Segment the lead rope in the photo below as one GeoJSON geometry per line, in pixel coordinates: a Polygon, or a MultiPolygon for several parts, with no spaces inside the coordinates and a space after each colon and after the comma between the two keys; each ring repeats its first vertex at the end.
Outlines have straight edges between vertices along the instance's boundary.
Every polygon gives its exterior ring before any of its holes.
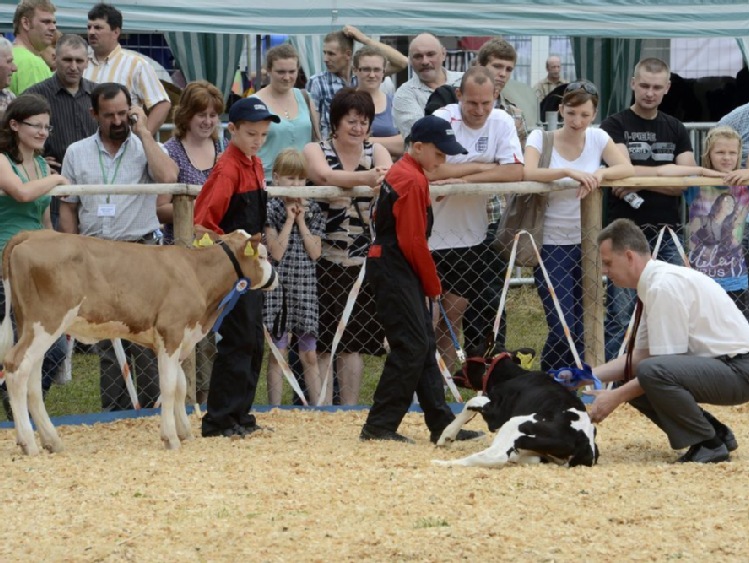
{"type": "Polygon", "coordinates": [[[512,268],[516,259],[519,237],[524,234],[530,238],[533,248],[538,260],[538,264],[541,268],[549,292],[552,299],[566,338],[578,369],[583,369],[582,362],[574,344],[569,327],[564,317],[560,304],[553,287],[534,238],[530,233],[525,230],[520,230],[515,234],[506,272],[504,284],[493,329],[493,335],[495,342],[499,330],[500,320],[505,306],[512,268]]]}
{"type": "MultiPolygon", "coordinates": [[[[462,397],[454,382],[452,375],[446,365],[438,350],[435,347],[435,357],[440,371],[446,384],[457,403],[463,403],[462,397]]],[[[456,356],[462,366],[466,360],[465,354],[461,347],[445,309],[441,299],[439,297],[435,300],[437,302],[445,323],[447,326],[454,346],[456,351],[456,356]]]]}
{"type": "Polygon", "coordinates": [[[332,372],[332,366],[335,359],[336,351],[350,318],[356,300],[360,292],[363,283],[366,267],[366,260],[362,265],[358,276],[349,293],[348,298],[334,336],[331,348],[330,359],[325,372],[325,376],[321,387],[320,396],[316,406],[321,406],[323,400],[326,395],[327,387],[330,376],[332,372]]]}
{"type": "Polygon", "coordinates": [[[304,406],[308,406],[306,398],[294,375],[289,366],[287,361],[273,342],[270,334],[266,327],[263,327],[265,339],[271,352],[277,361],[281,369],[284,376],[293,390],[297,395],[304,406]]]}
{"type": "Polygon", "coordinates": [[[129,394],[134,410],[140,410],[141,406],[139,402],[137,394],[132,378],[131,371],[129,366],[121,339],[117,338],[112,340],[111,340],[117,361],[118,361],[128,394],[129,394]]]}

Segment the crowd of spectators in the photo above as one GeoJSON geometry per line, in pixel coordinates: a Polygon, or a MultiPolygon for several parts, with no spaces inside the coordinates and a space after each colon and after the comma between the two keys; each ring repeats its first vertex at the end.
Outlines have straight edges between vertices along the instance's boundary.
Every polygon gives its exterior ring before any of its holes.
{"type": "MultiPolygon", "coordinates": [[[[0,202],[4,241],[19,230],[49,226],[65,232],[144,244],[172,243],[173,210],[170,196],[118,195],[68,197],[52,202],[46,192],[60,184],[204,183],[226,169],[222,161],[251,166],[252,185],[379,187],[393,162],[408,150],[411,130],[436,90],[447,91],[454,100],[433,112],[448,123],[467,154],[454,154],[425,174],[432,184],[576,180],[581,189],[550,194],[541,251],[575,345],[582,349],[580,200],[606,180],[634,176],[702,175],[717,178],[714,188],[688,191],[689,219],[685,224],[680,215],[683,187],[606,188],[607,221],[625,217],[641,227],[652,247],[663,225],[673,228],[688,241],[691,264],[719,281],[747,315],[747,266],[739,248],[747,216],[749,172],[744,169],[749,135],[749,107],[742,106],[724,118],[724,126],[704,149],[709,160],[697,167],[685,125],[658,109],[670,85],[667,63],[651,57],[637,63],[630,83],[635,103],[592,128],[600,102],[595,84],[582,80],[568,84],[559,102],[560,128],[554,131],[550,165],[538,167],[545,140],[541,131],[530,131],[521,109],[503,94],[518,58],[513,46],[501,37],[488,40],[477,52],[476,65],[461,74],[444,68],[446,50],[438,38],[425,32],[411,40],[407,57],[349,25],[324,37],[325,71],[310,77],[305,89],[296,88],[301,59],[291,44],[270,48],[266,57],[267,84],[249,99],[268,109],[258,112],[266,126],[247,129],[263,137],[246,141],[244,155],[225,156],[228,142],[218,120],[225,110],[223,93],[204,80],[187,84],[175,109],[151,66],[140,55],[119,46],[124,20],[116,7],[100,2],[89,11],[87,42],[77,35],[60,35],[55,28],[55,6],[48,0],[21,0],[14,18],[15,43],[0,37],[0,113],[5,113],[0,132],[0,175],[6,196],[0,202]],[[174,112],[174,136],[163,146],[153,139],[172,108],[174,112]],[[389,76],[411,66],[413,76],[394,91],[389,76]],[[15,223],[5,219],[20,213],[24,218],[15,223]],[[289,169],[290,154],[299,161],[289,169]],[[54,64],[44,61],[54,51],[54,64]]],[[[307,198],[271,199],[258,216],[267,217],[262,225],[231,224],[264,236],[275,264],[286,267],[286,291],[303,288],[284,325],[277,324],[283,297],[269,296],[264,323],[282,352],[298,345],[307,391],[314,404],[332,404],[334,387],[341,404],[358,404],[364,364],[362,354],[383,354],[385,343],[370,282],[358,279],[370,251],[375,223],[372,196],[313,200],[314,187],[307,198]],[[343,333],[336,334],[350,295],[359,293],[343,333]],[[336,336],[341,338],[334,358],[330,357],[336,336]]],[[[428,241],[441,283],[445,317],[434,315],[437,348],[451,370],[457,366],[454,335],[462,336],[464,348],[477,348],[491,332],[506,267],[491,246],[501,209],[499,197],[453,194],[433,201],[434,227],[428,241]]],[[[540,359],[544,370],[574,363],[559,312],[538,268],[534,273],[550,333],[540,359]]],[[[606,359],[618,357],[635,304],[635,290],[608,285],[606,328],[606,359]]],[[[131,407],[111,345],[100,344],[102,409],[115,410],[131,407]]],[[[128,346],[136,366],[141,405],[154,405],[158,395],[155,360],[147,351],[128,346]]],[[[199,346],[198,401],[209,399],[216,344],[211,337],[199,346]]],[[[565,81],[560,74],[560,57],[550,56],[546,64],[548,75],[534,87],[540,100],[565,81]]],[[[223,208],[196,216],[197,230],[221,235],[228,227],[216,219],[236,203],[231,197],[223,208]]],[[[269,393],[272,404],[280,402],[280,367],[271,361],[269,393]]],[[[674,263],[682,261],[674,243],[665,236],[658,257],[674,263]]],[[[263,346],[247,354],[255,369],[263,346]]],[[[208,435],[226,431],[216,417],[208,435]]],[[[233,137],[242,133],[241,120],[229,128],[233,137]]],[[[222,369],[237,360],[225,357],[222,369]]]]}

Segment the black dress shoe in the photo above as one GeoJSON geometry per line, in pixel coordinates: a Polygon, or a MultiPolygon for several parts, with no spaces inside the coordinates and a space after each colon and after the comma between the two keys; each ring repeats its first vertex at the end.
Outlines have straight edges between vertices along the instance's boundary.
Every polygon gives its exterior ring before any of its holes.
{"type": "Polygon", "coordinates": [[[379,440],[394,441],[412,444],[415,444],[414,440],[397,433],[397,432],[365,424],[362,429],[359,438],[362,441],[379,440]]]}
{"type": "Polygon", "coordinates": [[[729,452],[734,451],[738,448],[738,443],[734,434],[730,428],[721,422],[713,415],[703,409],[702,412],[707,421],[712,425],[715,430],[716,437],[724,443],[729,452]]]}
{"type": "Polygon", "coordinates": [[[727,446],[724,443],[717,447],[713,448],[700,443],[691,446],[686,453],[676,460],[680,463],[690,462],[699,463],[717,463],[731,460],[727,446]]]}
{"type": "Polygon", "coordinates": [[[729,452],[735,451],[738,447],[738,443],[736,438],[734,434],[730,428],[725,426],[721,429],[716,429],[716,435],[724,444],[729,452]]]}

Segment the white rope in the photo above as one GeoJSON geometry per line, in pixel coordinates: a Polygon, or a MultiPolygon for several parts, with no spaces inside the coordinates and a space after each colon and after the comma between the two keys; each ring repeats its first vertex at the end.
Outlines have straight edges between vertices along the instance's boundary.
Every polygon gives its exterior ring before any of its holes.
{"type": "Polygon", "coordinates": [[[357,279],[351,289],[341,318],[338,324],[331,347],[330,360],[327,366],[317,405],[315,406],[320,406],[326,394],[328,382],[332,371],[332,367],[337,349],[349,320],[357,297],[360,291],[364,278],[366,266],[366,262],[364,262],[361,268],[357,279]]]}
{"type": "Polygon", "coordinates": [[[113,348],[122,373],[123,378],[134,409],[136,410],[140,410],[141,406],[140,406],[135,387],[133,382],[131,373],[121,339],[117,338],[112,340],[113,348]]]}
{"type": "Polygon", "coordinates": [[[530,238],[533,248],[538,260],[538,264],[541,269],[561,324],[563,327],[564,333],[575,361],[577,368],[582,369],[582,362],[576,348],[568,325],[566,321],[559,301],[552,285],[535,240],[532,235],[525,230],[520,230],[515,234],[505,277],[505,281],[494,325],[494,338],[496,339],[499,327],[501,316],[505,306],[506,297],[509,286],[510,274],[516,258],[519,237],[524,234],[530,238]]]}
{"type": "Polygon", "coordinates": [[[279,365],[284,376],[293,390],[299,398],[304,406],[308,406],[306,398],[287,362],[277,347],[273,342],[271,337],[266,327],[263,328],[266,341],[272,353],[279,365]]]}
{"type": "Polygon", "coordinates": [[[456,402],[460,403],[464,402],[463,401],[462,397],[454,382],[452,375],[448,369],[438,350],[435,350],[435,355],[438,366],[441,373],[448,387],[456,402]]]}

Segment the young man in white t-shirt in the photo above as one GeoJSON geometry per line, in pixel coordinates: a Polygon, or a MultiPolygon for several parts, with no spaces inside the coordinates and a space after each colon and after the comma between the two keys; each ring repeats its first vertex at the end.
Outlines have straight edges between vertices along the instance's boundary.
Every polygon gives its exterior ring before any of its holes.
{"type": "MultiPolygon", "coordinates": [[[[501,276],[504,266],[498,256],[486,243],[486,234],[489,223],[486,208],[488,196],[455,194],[437,198],[433,205],[434,225],[429,242],[443,287],[445,308],[453,328],[458,330],[463,322],[464,348],[469,349],[482,345],[491,330],[501,287],[501,276]],[[471,321],[465,323],[462,318],[466,312],[471,321]]],[[[450,122],[458,141],[468,150],[468,154],[452,156],[428,177],[432,183],[477,183],[522,181],[522,151],[513,120],[505,111],[493,109],[496,95],[493,75],[485,67],[473,67],[465,73],[457,93],[460,102],[435,111],[434,115],[450,122]]],[[[452,369],[455,359],[454,348],[443,320],[438,331],[438,346],[448,366],[452,369]]]]}

